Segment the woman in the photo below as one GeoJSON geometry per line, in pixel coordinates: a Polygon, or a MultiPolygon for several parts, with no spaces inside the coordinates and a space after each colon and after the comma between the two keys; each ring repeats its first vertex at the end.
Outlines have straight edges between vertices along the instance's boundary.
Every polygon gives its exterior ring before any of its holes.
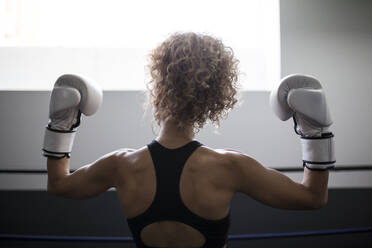
{"type": "Polygon", "coordinates": [[[328,171],[311,171],[305,167],[303,183],[296,183],[280,172],[263,167],[259,162],[240,152],[227,149],[213,149],[194,140],[195,134],[209,120],[217,124],[237,102],[238,61],[234,58],[232,50],[224,46],[221,41],[210,36],[192,33],[173,34],[152,52],[150,67],[152,79],[148,86],[149,92],[149,102],[154,110],[154,117],[160,128],[158,136],[149,144],[139,149],[120,149],[109,154],[69,175],[69,155],[73,141],[72,135],[80,123],[80,112],[89,115],[95,112],[99,105],[101,95],[93,83],[84,78],[72,75],[66,75],[58,80],[53,91],[51,99],[50,119],[45,136],[44,155],[48,157],[48,191],[59,196],[78,199],[95,196],[112,187],[116,188],[121,205],[138,247],[227,247],[227,234],[229,226],[229,210],[231,201],[235,193],[240,192],[272,207],[286,209],[314,209],[324,206],[327,201],[328,171]],[[62,103],[59,91],[68,92],[67,103],[62,103]],[[73,96],[76,89],[82,98],[73,96]]]}

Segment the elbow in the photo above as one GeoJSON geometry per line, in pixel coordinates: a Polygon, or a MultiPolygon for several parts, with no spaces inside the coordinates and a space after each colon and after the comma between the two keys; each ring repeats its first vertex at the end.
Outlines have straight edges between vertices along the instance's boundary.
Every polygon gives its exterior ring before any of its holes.
{"type": "Polygon", "coordinates": [[[317,196],[313,198],[311,205],[311,209],[313,209],[314,210],[323,208],[327,205],[328,201],[328,194],[325,194],[321,196],[317,195],[317,196]]]}
{"type": "Polygon", "coordinates": [[[48,183],[47,188],[47,192],[50,194],[57,196],[59,195],[59,192],[55,184],[48,183]]]}
{"type": "Polygon", "coordinates": [[[312,206],[312,209],[315,210],[323,208],[327,205],[327,200],[321,200],[323,201],[319,201],[315,202],[312,206]]]}
{"type": "Polygon", "coordinates": [[[55,182],[53,183],[48,182],[47,187],[47,192],[52,195],[62,197],[65,195],[64,192],[63,188],[60,186],[61,185],[55,182]]]}

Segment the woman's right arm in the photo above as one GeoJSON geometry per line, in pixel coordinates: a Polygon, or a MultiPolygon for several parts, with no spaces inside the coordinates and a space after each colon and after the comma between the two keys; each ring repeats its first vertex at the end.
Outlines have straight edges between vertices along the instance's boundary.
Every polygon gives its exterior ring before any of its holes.
{"type": "Polygon", "coordinates": [[[237,152],[230,153],[232,163],[233,179],[236,192],[240,192],[248,195],[258,201],[275,208],[297,210],[317,209],[325,206],[328,199],[328,171],[314,171],[308,170],[305,166],[302,183],[297,183],[285,175],[278,171],[264,167],[256,160],[244,154],[237,152]]]}

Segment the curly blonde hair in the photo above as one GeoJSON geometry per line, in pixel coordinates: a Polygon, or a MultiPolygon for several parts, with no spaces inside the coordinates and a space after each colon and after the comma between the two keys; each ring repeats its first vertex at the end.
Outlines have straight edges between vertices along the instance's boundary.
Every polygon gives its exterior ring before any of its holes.
{"type": "Polygon", "coordinates": [[[154,118],[159,126],[161,121],[170,118],[176,120],[177,126],[181,129],[190,125],[196,130],[202,128],[208,119],[213,123],[219,125],[220,118],[225,118],[229,112],[237,102],[238,76],[238,60],[234,58],[234,54],[231,48],[225,46],[222,41],[211,36],[203,34],[191,33],[175,33],[153,50],[150,56],[150,62],[149,67],[152,80],[147,84],[148,92],[148,103],[154,107],[154,118]]]}

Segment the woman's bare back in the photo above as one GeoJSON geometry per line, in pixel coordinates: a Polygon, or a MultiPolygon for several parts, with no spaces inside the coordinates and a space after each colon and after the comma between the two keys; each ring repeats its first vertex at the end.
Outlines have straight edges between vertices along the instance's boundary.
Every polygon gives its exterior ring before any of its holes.
{"type": "MultiPolygon", "coordinates": [[[[226,172],[229,162],[221,149],[217,151],[204,146],[196,149],[186,162],[180,178],[180,192],[181,198],[185,206],[193,213],[205,219],[212,220],[216,220],[221,219],[227,216],[229,212],[230,203],[235,193],[230,185],[226,172]]],[[[122,208],[127,218],[132,218],[141,214],[149,208],[155,196],[156,190],[156,179],[154,165],[149,151],[147,147],[136,150],[128,150],[122,157],[123,169],[118,171],[123,174],[123,181],[118,183],[117,191],[122,208]]],[[[194,228],[180,222],[170,221],[163,221],[153,223],[145,227],[141,233],[141,237],[146,245],[158,247],[201,247],[205,241],[204,235],[194,228]]]]}

